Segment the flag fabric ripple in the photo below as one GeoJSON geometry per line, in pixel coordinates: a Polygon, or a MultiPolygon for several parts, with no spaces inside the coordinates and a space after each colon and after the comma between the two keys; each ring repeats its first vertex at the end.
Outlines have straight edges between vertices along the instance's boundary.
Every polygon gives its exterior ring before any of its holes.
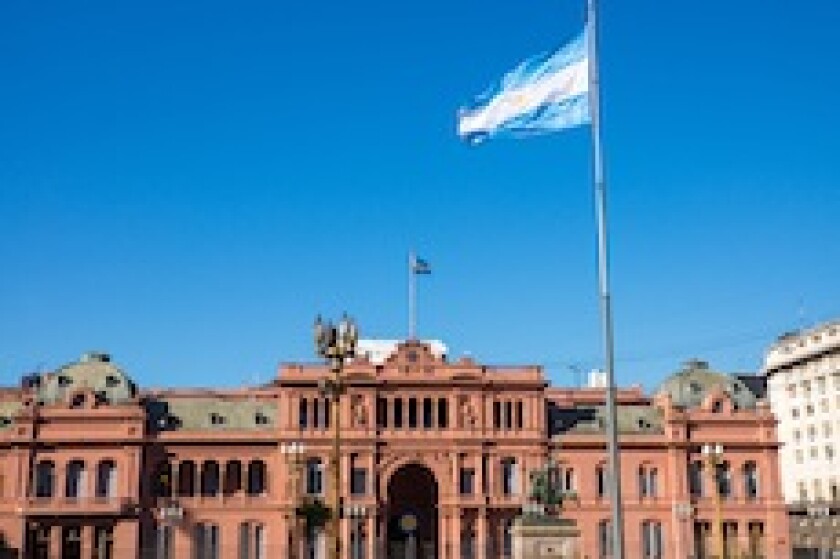
{"type": "Polygon", "coordinates": [[[587,50],[587,33],[585,29],[576,39],[555,52],[544,53],[524,61],[487,92],[477,98],[471,106],[460,108],[458,115],[458,136],[475,144],[490,137],[507,135],[517,137],[547,133],[590,123],[588,92],[589,88],[589,72],[587,50]]]}

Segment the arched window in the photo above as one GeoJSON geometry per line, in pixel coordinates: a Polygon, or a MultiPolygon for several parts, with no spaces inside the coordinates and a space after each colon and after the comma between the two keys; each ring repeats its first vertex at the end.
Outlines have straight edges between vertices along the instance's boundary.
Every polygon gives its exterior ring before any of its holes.
{"type": "Polygon", "coordinates": [[[155,546],[156,552],[155,559],[173,559],[173,553],[174,529],[172,525],[166,524],[159,524],[155,526],[155,546]]]}
{"type": "Polygon", "coordinates": [[[237,460],[233,460],[226,463],[224,478],[223,491],[224,495],[233,495],[242,489],[242,463],[237,460]]]}
{"type": "Polygon", "coordinates": [[[263,525],[250,522],[242,522],[239,527],[238,559],[264,559],[265,555],[265,530],[263,525]]]}
{"type": "Polygon", "coordinates": [[[750,461],[744,464],[743,471],[744,494],[746,498],[752,500],[758,498],[759,492],[759,481],[757,465],[755,462],[750,461]]]}
{"type": "Polygon", "coordinates": [[[611,530],[611,521],[604,519],[598,522],[598,555],[599,559],[612,559],[613,555],[612,537],[611,530]]]}
{"type": "Polygon", "coordinates": [[[660,522],[654,521],[644,521],[641,526],[642,536],[642,559],[662,559],[664,555],[663,550],[662,527],[660,522]]]}
{"type": "Polygon", "coordinates": [[[461,537],[461,542],[460,559],[475,559],[476,555],[476,536],[475,531],[471,525],[467,525],[462,528],[461,537]]]}
{"type": "Polygon", "coordinates": [[[512,533],[513,521],[512,519],[506,519],[503,521],[502,548],[504,558],[509,558],[513,556],[513,537],[512,533]]]}
{"type": "Polygon", "coordinates": [[[108,459],[100,461],[97,466],[96,498],[112,498],[116,496],[117,490],[117,467],[113,460],[108,459]]]}
{"type": "Polygon", "coordinates": [[[649,483],[648,481],[649,489],[649,496],[654,498],[658,496],[658,469],[652,467],[649,471],[649,483]]]}
{"type": "Polygon", "coordinates": [[[701,461],[694,461],[688,464],[688,482],[690,495],[694,497],[703,497],[703,465],[701,461]]]}
{"type": "Polygon", "coordinates": [[[657,469],[647,465],[643,465],[639,467],[638,474],[639,494],[641,498],[652,497],[657,497],[657,492],[658,474],[657,469]]]}
{"type": "Polygon", "coordinates": [[[204,496],[216,496],[219,492],[219,485],[220,479],[218,462],[214,461],[206,461],[203,465],[201,479],[201,494],[204,496]]]}
{"type": "Polygon", "coordinates": [[[181,462],[178,469],[178,492],[179,496],[191,497],[195,495],[196,489],[195,484],[197,469],[195,464],[193,461],[187,460],[188,461],[181,462]]]}
{"type": "Polygon", "coordinates": [[[253,496],[265,494],[266,491],[267,471],[266,463],[261,460],[254,460],[249,463],[248,472],[248,494],[253,496]]]}
{"type": "Polygon", "coordinates": [[[219,559],[221,542],[220,541],[220,534],[218,525],[206,523],[199,523],[194,526],[193,543],[193,559],[219,559]]]}
{"type": "Polygon", "coordinates": [[[72,460],[67,467],[66,476],[65,497],[69,499],[78,499],[84,497],[85,489],[85,463],[81,460],[72,460]]]}
{"type": "Polygon", "coordinates": [[[596,473],[597,487],[598,497],[602,498],[609,495],[608,478],[606,465],[600,463],[596,468],[596,473]]]}
{"type": "Polygon", "coordinates": [[[55,463],[51,460],[41,460],[35,468],[35,496],[43,498],[52,497],[55,490],[55,463]]]}

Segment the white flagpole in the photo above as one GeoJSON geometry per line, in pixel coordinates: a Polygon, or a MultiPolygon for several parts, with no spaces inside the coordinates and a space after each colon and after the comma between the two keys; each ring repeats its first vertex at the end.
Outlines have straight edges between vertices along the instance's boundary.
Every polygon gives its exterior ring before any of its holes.
{"type": "Polygon", "coordinates": [[[616,559],[624,559],[624,540],[621,491],[621,482],[617,427],[616,388],[614,374],[614,358],[613,325],[609,284],[609,265],[606,199],[606,187],[601,139],[598,51],[598,11],[597,0],[588,0],[588,22],[589,92],[593,156],[593,177],[598,235],[598,253],[599,283],[603,346],[607,387],[606,401],[607,413],[607,441],[610,474],[609,483],[612,513],[612,556],[616,559]]]}
{"type": "Polygon", "coordinates": [[[416,335],[416,275],[415,270],[416,260],[416,256],[413,251],[409,251],[408,266],[408,340],[414,340],[416,335]]]}

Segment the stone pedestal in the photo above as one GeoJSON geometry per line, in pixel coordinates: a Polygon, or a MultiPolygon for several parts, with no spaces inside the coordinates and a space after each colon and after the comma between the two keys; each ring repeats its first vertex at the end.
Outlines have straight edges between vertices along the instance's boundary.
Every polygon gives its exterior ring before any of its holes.
{"type": "Polygon", "coordinates": [[[579,533],[574,520],[553,518],[544,516],[532,516],[526,515],[518,518],[513,522],[512,531],[513,559],[578,559],[580,556],[579,533]]]}

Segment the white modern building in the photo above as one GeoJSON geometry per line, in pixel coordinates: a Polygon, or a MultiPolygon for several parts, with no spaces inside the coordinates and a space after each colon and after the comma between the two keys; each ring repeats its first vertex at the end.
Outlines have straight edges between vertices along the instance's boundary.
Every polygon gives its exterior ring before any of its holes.
{"type": "Polygon", "coordinates": [[[808,557],[840,557],[840,423],[840,321],[832,321],[807,330],[781,336],[766,352],[763,370],[767,377],[771,407],[778,420],[778,436],[782,446],[780,453],[783,493],[789,508],[794,549],[813,551],[808,557]]]}

